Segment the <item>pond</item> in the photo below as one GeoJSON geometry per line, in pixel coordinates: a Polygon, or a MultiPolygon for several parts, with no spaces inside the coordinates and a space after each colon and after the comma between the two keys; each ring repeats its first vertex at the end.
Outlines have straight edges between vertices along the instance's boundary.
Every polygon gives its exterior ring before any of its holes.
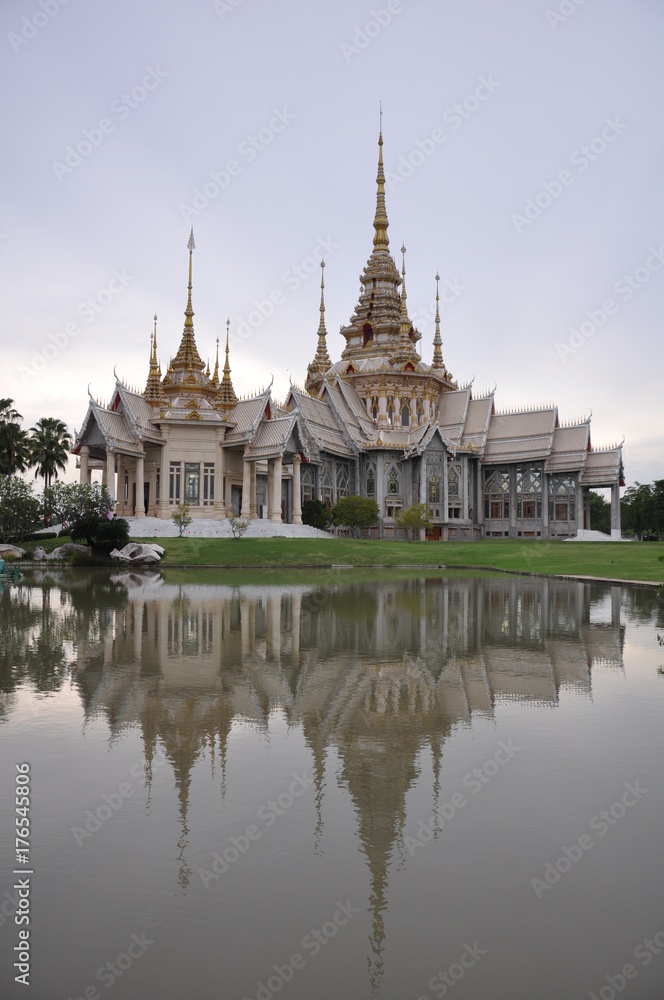
{"type": "Polygon", "coordinates": [[[664,972],[663,848],[664,648],[664,606],[653,589],[503,575],[329,572],[303,576],[207,572],[108,576],[102,572],[34,574],[0,593],[0,704],[1,774],[0,995],[49,1000],[115,998],[258,1000],[493,998],[660,998],[664,972]],[[30,806],[15,817],[15,789],[30,806]]]}

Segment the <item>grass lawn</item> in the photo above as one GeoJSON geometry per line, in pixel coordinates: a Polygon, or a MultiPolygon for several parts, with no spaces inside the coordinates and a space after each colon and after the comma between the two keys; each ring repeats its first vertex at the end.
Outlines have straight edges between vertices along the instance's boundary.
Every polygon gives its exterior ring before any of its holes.
{"type": "Polygon", "coordinates": [[[664,563],[657,559],[664,554],[664,543],[607,543],[504,540],[486,540],[478,542],[419,542],[413,543],[346,539],[295,539],[273,538],[209,539],[182,538],[139,539],[146,542],[155,541],[166,549],[163,567],[213,567],[274,569],[343,566],[434,566],[495,569],[557,575],[579,575],[655,582],[664,582],[664,563]]]}

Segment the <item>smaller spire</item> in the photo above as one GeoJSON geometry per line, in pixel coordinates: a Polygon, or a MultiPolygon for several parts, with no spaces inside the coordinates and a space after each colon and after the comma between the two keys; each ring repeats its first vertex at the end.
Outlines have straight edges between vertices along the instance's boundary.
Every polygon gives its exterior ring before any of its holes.
{"type": "Polygon", "coordinates": [[[444,365],[442,355],[442,342],[440,334],[439,292],[439,285],[440,277],[438,271],[435,276],[436,284],[436,309],[435,322],[434,349],[432,363],[432,370],[444,371],[444,365]]]}
{"type": "Polygon", "coordinates": [[[154,328],[150,335],[150,339],[151,345],[150,350],[149,371],[145,389],[142,394],[149,403],[164,403],[168,401],[161,382],[161,373],[157,358],[157,316],[155,313],[154,320],[154,328]]]}
{"type": "Polygon", "coordinates": [[[326,341],[327,333],[325,323],[324,280],[324,274],[325,262],[323,258],[320,265],[321,267],[321,295],[319,311],[320,315],[319,325],[317,333],[318,337],[317,349],[313,360],[308,367],[308,381],[317,375],[321,375],[328,371],[332,364],[327,348],[326,341]]]}
{"type": "Polygon", "coordinates": [[[237,403],[238,399],[233,386],[231,378],[231,370],[229,362],[229,339],[230,319],[227,319],[227,331],[225,353],[225,362],[223,370],[223,375],[217,395],[217,401],[220,406],[224,408],[231,408],[237,403]]]}
{"type": "Polygon", "coordinates": [[[382,113],[382,103],[380,109],[380,127],[378,144],[379,148],[378,168],[376,181],[377,185],[377,198],[374,225],[375,232],[373,241],[374,249],[389,249],[389,242],[387,231],[389,224],[386,210],[385,195],[385,178],[383,162],[382,113]]]}
{"type": "Polygon", "coordinates": [[[215,365],[213,374],[212,379],[212,384],[216,387],[219,383],[219,336],[216,339],[216,354],[215,365]]]}

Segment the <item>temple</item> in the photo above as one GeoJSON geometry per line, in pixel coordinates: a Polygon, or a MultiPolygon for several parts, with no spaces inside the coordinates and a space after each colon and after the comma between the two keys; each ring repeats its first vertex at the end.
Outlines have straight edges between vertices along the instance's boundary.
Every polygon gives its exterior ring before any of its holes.
{"type": "Polygon", "coordinates": [[[339,330],[346,343],[336,363],[328,352],[322,262],[320,313],[315,354],[307,369],[304,389],[292,385],[283,404],[273,400],[271,387],[239,400],[232,385],[227,324],[224,365],[220,378],[218,338],[214,371],[202,360],[195,340],[192,299],[193,229],[189,241],[189,276],[185,321],[180,345],[163,375],[157,353],[157,316],[154,320],[147,379],[142,392],[117,379],[108,406],[90,396],[88,410],[72,450],[79,460],[81,482],[89,482],[95,468],[115,497],[118,515],[169,518],[177,504],[188,503],[194,517],[223,519],[230,516],[302,524],[302,502],[316,498],[332,506],[340,497],[359,495],[376,500],[381,515],[374,533],[385,538],[397,537],[396,515],[415,502],[427,502],[432,514],[431,540],[513,537],[568,538],[590,528],[590,489],[611,488],[611,536],[620,538],[620,485],[624,485],[622,447],[592,448],[589,417],[581,422],[561,423],[556,405],[497,411],[493,392],[475,395],[470,384],[460,386],[443,361],[439,309],[436,314],[431,364],[424,361],[418,345],[422,337],[409,318],[406,289],[406,248],[402,245],[400,271],[389,249],[382,130],[379,145],[373,248],[361,278],[360,297],[348,324],[339,330]]]}

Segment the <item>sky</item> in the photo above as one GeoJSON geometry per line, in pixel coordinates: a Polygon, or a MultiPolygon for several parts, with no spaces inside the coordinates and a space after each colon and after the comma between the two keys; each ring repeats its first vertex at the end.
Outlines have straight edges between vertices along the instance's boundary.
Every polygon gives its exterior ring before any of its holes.
{"type": "Polygon", "coordinates": [[[406,246],[408,304],[425,362],[431,360],[436,271],[440,271],[443,356],[449,371],[478,394],[496,387],[497,410],[555,402],[562,422],[591,417],[593,447],[622,441],[627,485],[664,477],[663,309],[664,299],[664,219],[662,122],[664,7],[659,0],[398,0],[320,4],[295,0],[169,0],[146,4],[128,0],[5,0],[0,11],[1,77],[5,147],[1,167],[0,246],[1,328],[0,397],[12,397],[28,428],[43,416],[58,416],[74,431],[85,419],[88,383],[93,396],[109,401],[117,374],[128,384],[144,388],[155,312],[162,370],[180,345],[186,302],[189,230],[194,226],[194,324],[199,353],[211,362],[230,318],[232,375],[237,394],[252,394],[274,379],[273,398],[284,399],[291,379],[300,386],[317,347],[321,258],[324,254],[328,352],[337,361],[345,342],[338,332],[356,307],[361,273],[372,248],[380,103],[391,249],[400,264],[400,246],[406,246]]]}

